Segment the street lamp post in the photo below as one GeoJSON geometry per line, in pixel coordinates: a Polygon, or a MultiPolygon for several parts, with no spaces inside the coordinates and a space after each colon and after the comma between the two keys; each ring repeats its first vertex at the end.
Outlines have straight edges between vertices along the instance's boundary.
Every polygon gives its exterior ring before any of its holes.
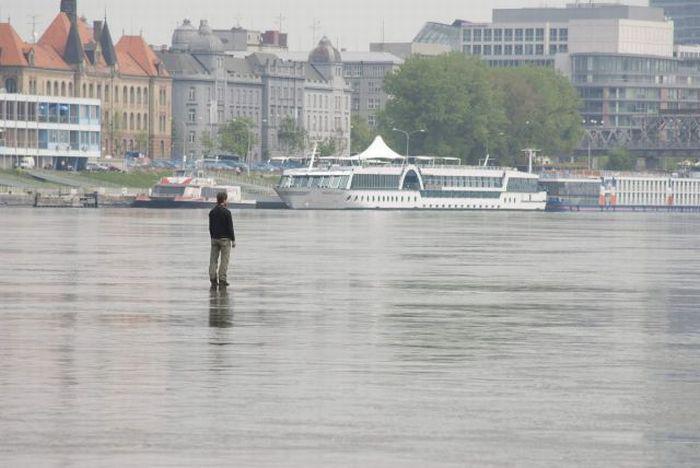
{"type": "Polygon", "coordinates": [[[585,129],[587,136],[587,146],[588,170],[592,170],[592,161],[591,146],[592,142],[593,134],[589,126],[589,125],[594,126],[598,125],[598,122],[602,127],[604,125],[604,121],[601,120],[600,122],[594,119],[586,120],[584,118],[583,123],[587,128],[585,129]]]}
{"type": "Polygon", "coordinates": [[[408,157],[410,153],[409,154],[410,146],[410,136],[419,133],[426,133],[426,129],[422,129],[416,130],[412,132],[409,132],[396,128],[391,129],[396,132],[404,134],[406,138],[406,157],[408,157]]]}

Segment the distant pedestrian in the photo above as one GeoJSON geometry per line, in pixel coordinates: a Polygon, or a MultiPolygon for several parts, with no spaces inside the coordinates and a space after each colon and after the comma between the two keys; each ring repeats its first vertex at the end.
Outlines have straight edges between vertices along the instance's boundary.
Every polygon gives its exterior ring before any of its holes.
{"type": "Polygon", "coordinates": [[[225,288],[230,285],[227,281],[227,273],[231,249],[235,247],[235,237],[231,213],[228,209],[227,199],[228,197],[226,192],[221,192],[217,194],[217,205],[209,212],[209,227],[211,239],[211,249],[209,273],[212,289],[219,287],[225,288]]]}

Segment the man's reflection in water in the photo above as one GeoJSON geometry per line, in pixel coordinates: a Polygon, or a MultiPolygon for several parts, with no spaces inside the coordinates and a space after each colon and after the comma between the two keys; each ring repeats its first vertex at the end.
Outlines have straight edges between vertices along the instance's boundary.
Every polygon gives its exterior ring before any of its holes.
{"type": "Polygon", "coordinates": [[[210,327],[221,328],[229,328],[233,327],[233,315],[228,292],[226,288],[222,289],[210,291],[209,324],[210,327]]]}

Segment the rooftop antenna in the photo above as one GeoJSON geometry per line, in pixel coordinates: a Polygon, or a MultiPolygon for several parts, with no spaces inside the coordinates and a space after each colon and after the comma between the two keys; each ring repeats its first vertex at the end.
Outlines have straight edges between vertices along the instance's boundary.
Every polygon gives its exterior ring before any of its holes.
{"type": "Polygon", "coordinates": [[[316,35],[318,30],[320,30],[321,26],[321,25],[320,21],[316,18],[314,18],[310,27],[312,31],[312,37],[314,47],[316,44],[316,35]]]}
{"type": "Polygon", "coordinates": [[[281,14],[275,18],[277,19],[276,24],[278,25],[279,31],[279,32],[283,32],[283,21],[286,20],[286,17],[285,17],[281,14]]]}
{"type": "Polygon", "coordinates": [[[31,20],[30,23],[32,27],[32,31],[31,35],[33,43],[34,44],[38,43],[37,42],[37,33],[36,26],[37,20],[39,17],[39,15],[28,15],[29,19],[31,20]]]}

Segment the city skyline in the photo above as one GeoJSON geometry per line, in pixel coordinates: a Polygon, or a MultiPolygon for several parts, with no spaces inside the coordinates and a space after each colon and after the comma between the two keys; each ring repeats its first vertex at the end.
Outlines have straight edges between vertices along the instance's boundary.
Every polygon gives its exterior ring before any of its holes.
{"type": "MultiPolygon", "coordinates": [[[[84,0],[78,2],[78,12],[89,20],[100,19],[106,15],[115,35],[143,33],[146,40],[154,46],[169,44],[173,30],[185,17],[197,23],[200,19],[208,19],[213,28],[226,29],[238,25],[245,28],[260,30],[279,29],[280,15],[282,20],[282,30],[290,35],[289,47],[293,50],[310,50],[322,35],[326,35],[340,48],[351,50],[367,50],[370,42],[386,41],[391,42],[411,41],[426,21],[450,22],[456,18],[474,21],[489,21],[494,8],[562,6],[574,0],[564,0],[544,2],[540,0],[477,0],[468,8],[459,0],[441,1],[439,7],[423,2],[373,2],[369,0],[357,0],[351,7],[346,4],[338,7],[338,2],[324,2],[317,0],[299,0],[292,5],[270,0],[242,0],[233,7],[220,0],[206,0],[199,3],[193,12],[191,2],[155,0],[146,3],[135,0],[106,0],[89,2],[84,0]],[[139,16],[132,11],[142,11],[139,16]]],[[[34,23],[39,37],[53,18],[60,2],[56,0],[27,0],[19,4],[0,6],[0,17],[4,22],[9,19],[23,39],[30,42],[34,23]]],[[[642,0],[623,2],[637,5],[648,4],[642,0]]]]}

